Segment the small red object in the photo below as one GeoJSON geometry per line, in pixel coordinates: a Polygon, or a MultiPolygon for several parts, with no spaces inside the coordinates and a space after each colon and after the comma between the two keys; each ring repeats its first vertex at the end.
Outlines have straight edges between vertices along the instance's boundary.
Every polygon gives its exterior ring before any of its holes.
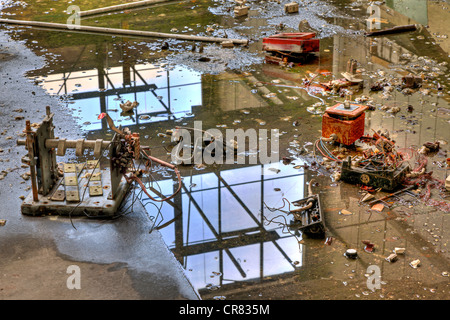
{"type": "Polygon", "coordinates": [[[370,241],[366,240],[362,241],[362,243],[366,245],[364,248],[365,251],[371,253],[374,251],[374,244],[370,243],[370,241]]]}
{"type": "Polygon", "coordinates": [[[99,120],[103,119],[106,115],[106,113],[102,113],[98,116],[98,120],[99,120]]]}

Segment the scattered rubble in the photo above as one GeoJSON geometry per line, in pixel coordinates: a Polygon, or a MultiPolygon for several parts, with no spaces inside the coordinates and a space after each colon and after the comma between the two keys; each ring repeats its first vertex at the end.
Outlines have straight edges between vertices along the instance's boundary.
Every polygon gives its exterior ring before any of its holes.
{"type": "Polygon", "coordinates": [[[417,260],[414,260],[410,262],[410,266],[415,269],[417,269],[420,265],[421,261],[419,259],[415,259],[417,260]]]}
{"type": "Polygon", "coordinates": [[[126,103],[121,103],[120,106],[121,110],[126,113],[129,112],[138,106],[140,104],[136,101],[133,102],[129,101],[124,102],[126,103]]]}
{"type": "Polygon", "coordinates": [[[350,259],[356,259],[358,256],[357,251],[354,249],[348,249],[344,254],[344,256],[350,259]]]}

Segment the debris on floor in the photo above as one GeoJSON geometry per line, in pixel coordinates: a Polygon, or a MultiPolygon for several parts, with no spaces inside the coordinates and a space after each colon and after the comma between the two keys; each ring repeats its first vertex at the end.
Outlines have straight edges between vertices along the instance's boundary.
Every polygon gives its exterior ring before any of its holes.
{"type": "Polygon", "coordinates": [[[334,237],[327,237],[324,243],[327,245],[331,245],[333,243],[334,239],[334,237]]]}
{"type": "Polygon", "coordinates": [[[371,211],[372,210],[380,212],[383,211],[384,207],[385,208],[384,204],[380,203],[376,204],[371,207],[371,211]]]}
{"type": "Polygon", "coordinates": [[[369,253],[371,253],[375,251],[375,245],[368,240],[364,240],[361,242],[365,245],[364,250],[365,251],[369,253]]]}
{"type": "Polygon", "coordinates": [[[121,107],[122,111],[126,113],[131,111],[139,105],[140,104],[136,101],[132,102],[128,100],[124,103],[121,103],[120,105],[120,109],[121,107]]]}
{"type": "Polygon", "coordinates": [[[394,253],[390,254],[387,258],[386,256],[385,260],[392,263],[393,262],[394,262],[398,260],[398,258],[397,254],[394,253]]]}
{"type": "Polygon", "coordinates": [[[285,13],[298,13],[299,9],[299,4],[296,2],[291,2],[286,4],[285,3],[284,10],[285,8],[285,13]]]}
{"type": "Polygon", "coordinates": [[[304,33],[281,33],[263,38],[263,45],[262,49],[266,52],[266,62],[284,65],[290,62],[298,62],[303,63],[307,61],[314,53],[319,51],[320,40],[316,38],[316,34],[312,32],[308,32],[304,33]]]}
{"type": "Polygon", "coordinates": [[[417,260],[414,260],[410,262],[410,266],[415,269],[417,269],[420,265],[421,261],[419,259],[415,259],[417,260]]]}
{"type": "Polygon", "coordinates": [[[242,5],[234,7],[234,16],[236,17],[240,17],[248,15],[249,7],[245,5],[242,5]]]}
{"type": "Polygon", "coordinates": [[[421,87],[423,79],[422,78],[422,77],[414,75],[407,75],[402,78],[403,86],[403,88],[413,88],[413,89],[421,87]]]}
{"type": "Polygon", "coordinates": [[[356,259],[358,256],[357,251],[354,249],[348,249],[344,254],[344,256],[350,259],[356,259]]]}
{"type": "Polygon", "coordinates": [[[348,210],[344,209],[342,209],[339,213],[342,215],[352,215],[353,213],[348,210]]]}

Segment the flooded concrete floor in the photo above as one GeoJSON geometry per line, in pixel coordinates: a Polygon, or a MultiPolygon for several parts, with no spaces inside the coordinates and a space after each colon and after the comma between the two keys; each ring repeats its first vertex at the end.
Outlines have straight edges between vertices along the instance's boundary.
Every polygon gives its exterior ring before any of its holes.
{"type": "MultiPolygon", "coordinates": [[[[313,144],[321,135],[322,116],[325,109],[345,98],[337,95],[307,92],[303,85],[303,78],[316,74],[315,84],[341,78],[349,59],[355,59],[364,82],[364,89],[351,93],[353,99],[367,97],[374,110],[366,111],[365,132],[387,130],[400,150],[417,149],[427,142],[441,141],[440,151],[428,157],[427,169],[436,179],[445,180],[449,173],[446,163],[450,134],[449,77],[448,3],[441,1],[417,1],[405,6],[408,1],[388,1],[380,6],[382,27],[417,23],[426,26],[415,32],[374,38],[365,36],[368,1],[318,1],[302,2],[299,14],[285,15],[282,6],[289,1],[248,1],[251,8],[248,16],[235,19],[232,14],[233,3],[224,1],[189,1],[83,19],[81,24],[133,29],[251,39],[249,46],[224,49],[209,43],[199,52],[200,44],[185,41],[137,39],[50,31],[2,25],[4,31],[46,59],[45,67],[27,72],[29,79],[42,87],[70,112],[81,133],[88,139],[111,138],[113,133],[96,117],[102,112],[108,112],[116,123],[140,133],[142,144],[151,146],[153,156],[170,161],[170,139],[164,132],[178,126],[193,127],[195,121],[201,121],[203,128],[279,129],[279,159],[286,157],[293,159],[290,163],[194,166],[182,166],[183,188],[177,197],[161,206],[143,197],[141,201],[156,224],[156,228],[183,268],[190,281],[204,299],[353,299],[358,300],[413,299],[449,299],[449,240],[448,193],[432,189],[432,199],[446,203],[434,206],[404,194],[391,202],[393,206],[378,213],[359,201],[362,195],[360,187],[331,179],[338,164],[321,165],[322,159],[314,156],[313,144]],[[296,32],[303,20],[308,21],[308,29],[316,32],[321,41],[319,53],[306,63],[289,68],[265,63],[261,45],[262,37],[279,32],[296,32]],[[268,209],[282,207],[284,197],[292,202],[306,197],[311,178],[319,183],[312,188],[321,198],[326,229],[325,238],[315,240],[288,228],[292,216],[268,209]],[[369,88],[382,78],[392,82],[411,72],[424,75],[423,87],[408,93],[393,89],[374,92],[369,88]],[[127,100],[140,102],[133,115],[122,115],[119,104],[127,100]],[[381,272],[380,286],[372,292],[369,282],[373,279],[369,266],[377,266],[381,272]],[[393,263],[384,260],[397,247],[406,248],[405,254],[393,263]],[[350,248],[358,250],[358,259],[348,259],[343,254],[350,248]],[[369,253],[364,251],[364,239],[375,245],[375,252],[369,253]],[[418,258],[421,266],[413,269],[409,263],[418,258]],[[324,243],[326,238],[333,238],[331,244],[324,243]],[[156,84],[156,90],[149,90],[150,84],[156,84]],[[339,214],[345,208],[352,214],[339,214]],[[162,49],[165,41],[169,49],[162,49]]],[[[63,22],[67,19],[65,2],[29,1],[27,5],[3,9],[2,18],[63,22]]],[[[170,195],[174,188],[173,174],[156,166],[151,187],[162,195],[170,195]]],[[[86,1],[72,1],[83,10],[95,8],[97,4],[86,1]]],[[[68,160],[78,160],[73,154],[68,160]]]]}

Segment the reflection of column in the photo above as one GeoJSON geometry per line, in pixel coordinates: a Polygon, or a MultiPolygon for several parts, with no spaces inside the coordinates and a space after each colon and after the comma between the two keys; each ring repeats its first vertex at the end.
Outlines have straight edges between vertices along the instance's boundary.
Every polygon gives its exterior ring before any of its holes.
{"type": "Polygon", "coordinates": [[[340,68],[339,61],[341,46],[342,48],[341,41],[342,41],[340,36],[336,35],[334,35],[333,38],[333,55],[332,62],[333,60],[332,70],[333,74],[335,77],[340,78],[339,74],[340,68]]]}
{"type": "MultiPolygon", "coordinates": [[[[217,191],[218,189],[218,196],[217,194],[218,204],[218,232],[220,236],[222,233],[222,207],[221,186],[221,182],[219,178],[217,180],[218,186],[217,191]]],[[[223,253],[223,249],[219,249],[219,272],[221,273],[220,277],[220,281],[219,285],[221,286],[223,285],[224,275],[223,253]]]]}
{"type": "MultiPolygon", "coordinates": [[[[105,52],[100,44],[96,44],[96,50],[98,54],[97,59],[98,83],[100,108],[100,113],[102,113],[106,112],[107,107],[106,106],[106,97],[104,92],[105,86],[104,66],[105,52]]],[[[106,117],[103,117],[101,120],[102,125],[102,129],[106,129],[107,127],[106,117]]]]}
{"type": "Polygon", "coordinates": [[[124,60],[122,67],[123,75],[123,86],[130,86],[131,84],[131,71],[130,64],[128,60],[124,60]]]}
{"type": "Polygon", "coordinates": [[[170,114],[172,113],[171,104],[170,87],[170,75],[169,68],[167,68],[167,84],[168,96],[168,100],[167,105],[169,113],[169,121],[170,119],[170,114]]]}
{"type": "MultiPolygon", "coordinates": [[[[183,264],[183,256],[184,252],[183,245],[183,217],[182,210],[183,206],[182,199],[182,191],[180,190],[173,199],[174,205],[174,217],[177,217],[174,222],[175,250],[173,251],[176,258],[182,266],[183,264]]],[[[173,184],[174,192],[176,192],[177,188],[177,184],[173,184]]],[[[189,232],[189,230],[186,231],[189,232]]]]}
{"type": "Polygon", "coordinates": [[[130,59],[128,50],[127,49],[128,47],[129,46],[125,45],[121,47],[123,48],[122,55],[122,61],[123,59],[122,67],[123,83],[123,87],[127,86],[131,86],[131,66],[133,65],[131,59],[130,59]]]}
{"type": "MultiPolygon", "coordinates": [[[[260,210],[261,214],[260,223],[262,227],[264,224],[264,166],[265,165],[261,164],[261,182],[260,180],[261,188],[261,205],[260,210]]],[[[260,282],[262,282],[264,277],[264,243],[263,239],[260,243],[260,282]]]]}

